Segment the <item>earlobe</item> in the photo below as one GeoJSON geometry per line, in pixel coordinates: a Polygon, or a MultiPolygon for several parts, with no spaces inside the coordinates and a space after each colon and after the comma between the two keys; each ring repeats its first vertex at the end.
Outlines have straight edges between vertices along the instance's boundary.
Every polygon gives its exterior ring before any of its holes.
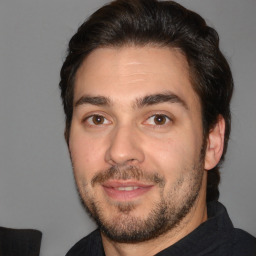
{"type": "Polygon", "coordinates": [[[213,168],[217,165],[221,158],[223,151],[224,144],[225,128],[225,122],[224,118],[220,115],[217,122],[214,127],[210,130],[207,141],[207,144],[205,158],[205,163],[204,168],[205,170],[209,170],[213,168]]]}

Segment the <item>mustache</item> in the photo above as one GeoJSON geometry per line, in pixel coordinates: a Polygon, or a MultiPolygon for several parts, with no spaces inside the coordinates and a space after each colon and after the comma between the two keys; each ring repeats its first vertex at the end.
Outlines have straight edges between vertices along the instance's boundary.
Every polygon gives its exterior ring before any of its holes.
{"type": "Polygon", "coordinates": [[[141,169],[141,168],[132,165],[128,165],[122,166],[115,165],[104,171],[101,171],[94,175],[94,176],[91,181],[91,185],[94,186],[98,183],[99,184],[106,182],[106,181],[111,179],[118,180],[125,180],[134,179],[138,181],[143,181],[152,183],[157,185],[160,187],[164,187],[165,185],[165,181],[164,177],[155,172],[154,173],[150,173],[141,169]]]}

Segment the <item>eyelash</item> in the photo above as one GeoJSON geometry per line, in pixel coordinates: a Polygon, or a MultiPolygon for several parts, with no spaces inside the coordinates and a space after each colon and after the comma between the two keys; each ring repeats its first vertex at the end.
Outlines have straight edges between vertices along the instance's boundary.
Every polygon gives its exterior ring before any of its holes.
{"type": "MultiPolygon", "coordinates": [[[[87,123],[86,125],[90,127],[100,127],[102,126],[111,124],[112,122],[107,119],[104,115],[98,114],[93,114],[83,119],[82,123],[87,123]],[[92,119],[94,118],[104,118],[103,123],[95,124],[93,120],[92,119]],[[105,122],[106,121],[109,123],[105,124],[105,122]]],[[[171,121],[172,123],[172,118],[164,114],[158,113],[160,114],[156,114],[150,115],[148,118],[147,116],[146,120],[142,123],[145,124],[151,119],[154,118],[154,119],[158,117],[160,118],[164,118],[164,123],[162,124],[156,124],[154,121],[156,120],[153,120],[154,124],[146,124],[148,125],[155,128],[160,127],[167,126],[171,121]]]]}
{"type": "MultiPolygon", "coordinates": [[[[93,125],[93,120],[91,120],[91,123],[89,123],[89,120],[94,118],[103,118],[105,123],[106,120],[109,120],[107,118],[100,114],[95,114],[91,115],[83,119],[84,124],[86,122],[89,124],[87,125],[93,127],[98,126],[107,125],[103,123],[97,125],[97,124],[94,123],[93,125]]],[[[111,123],[111,121],[107,121],[110,123],[111,123]]]]}
{"type": "Polygon", "coordinates": [[[160,114],[154,114],[150,116],[146,119],[147,120],[142,123],[145,123],[149,121],[149,120],[153,118],[153,120],[154,124],[149,124],[150,126],[159,127],[169,125],[167,124],[173,120],[168,116],[164,114],[158,113],[160,114]],[[156,124],[155,121],[156,121],[155,119],[157,118],[164,118],[164,123],[162,124],[156,124]]]}

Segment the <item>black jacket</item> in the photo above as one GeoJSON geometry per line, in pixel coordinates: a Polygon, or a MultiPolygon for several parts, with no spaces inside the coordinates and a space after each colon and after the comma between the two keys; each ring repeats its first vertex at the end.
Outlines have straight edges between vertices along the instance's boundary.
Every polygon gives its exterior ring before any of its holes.
{"type": "MultiPolygon", "coordinates": [[[[256,256],[256,238],[255,238],[246,232],[239,229],[234,228],[225,208],[220,202],[212,202],[207,205],[208,216],[208,220],[202,224],[188,235],[173,245],[155,255],[158,256],[256,256]]],[[[81,240],[73,246],[66,256],[103,256],[105,255],[99,230],[96,230],[81,240]]]]}
{"type": "Polygon", "coordinates": [[[39,256],[42,236],[42,232],[37,230],[31,229],[13,229],[4,227],[0,227],[0,256],[39,256]]]}

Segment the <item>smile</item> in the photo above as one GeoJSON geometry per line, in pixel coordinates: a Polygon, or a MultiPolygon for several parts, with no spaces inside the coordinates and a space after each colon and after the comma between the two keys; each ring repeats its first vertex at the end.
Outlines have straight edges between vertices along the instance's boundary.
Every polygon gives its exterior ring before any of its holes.
{"type": "Polygon", "coordinates": [[[138,189],[140,187],[119,187],[114,189],[117,189],[115,190],[124,191],[130,191],[138,189]]]}
{"type": "Polygon", "coordinates": [[[137,182],[131,182],[123,181],[125,182],[117,181],[109,181],[102,184],[102,186],[103,190],[108,197],[113,200],[118,201],[128,201],[136,199],[140,197],[151,190],[153,187],[153,185],[149,185],[137,182]]]}

